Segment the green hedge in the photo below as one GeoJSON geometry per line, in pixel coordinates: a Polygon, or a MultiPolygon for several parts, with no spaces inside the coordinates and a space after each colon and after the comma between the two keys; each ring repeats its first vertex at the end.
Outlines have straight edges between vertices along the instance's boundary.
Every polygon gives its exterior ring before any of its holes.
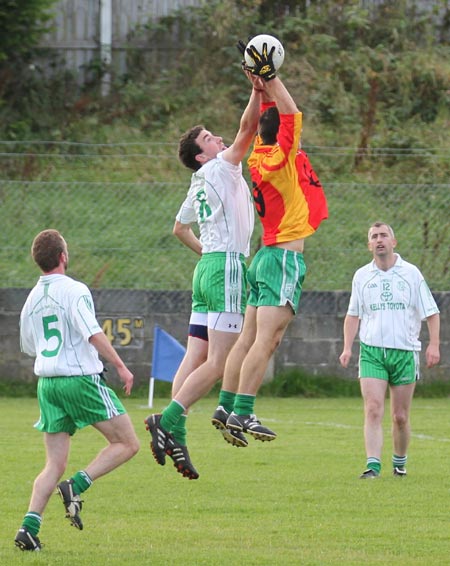
{"type": "MultiPolygon", "coordinates": [[[[278,375],[269,383],[264,384],[260,390],[259,395],[267,397],[302,397],[306,398],[349,397],[355,397],[360,396],[359,383],[357,379],[346,379],[330,376],[316,376],[308,375],[299,370],[291,370],[278,375]]],[[[7,397],[36,397],[36,382],[27,383],[5,379],[0,379],[0,396],[7,397]]],[[[432,398],[450,397],[450,381],[436,381],[430,382],[418,381],[415,393],[415,397],[432,398]]],[[[158,381],[155,394],[156,398],[170,399],[171,383],[158,381]]],[[[144,398],[148,396],[148,386],[141,386],[133,390],[131,398],[144,398]]],[[[208,396],[214,398],[218,396],[219,385],[216,385],[208,396]]],[[[125,397],[120,388],[114,387],[121,398],[125,397]]]]}

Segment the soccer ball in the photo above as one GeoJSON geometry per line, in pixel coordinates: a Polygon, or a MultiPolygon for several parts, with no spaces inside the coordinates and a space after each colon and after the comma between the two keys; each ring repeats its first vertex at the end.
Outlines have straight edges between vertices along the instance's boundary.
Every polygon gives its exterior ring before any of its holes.
{"type": "MultiPolygon", "coordinates": [[[[262,34],[256,36],[249,41],[246,47],[253,45],[259,53],[262,53],[263,45],[265,42],[267,45],[267,51],[269,54],[273,46],[275,46],[275,50],[273,54],[273,61],[276,71],[280,68],[284,60],[284,50],[283,46],[279,40],[273,36],[266,34],[262,34]]],[[[245,58],[245,62],[248,67],[253,67],[254,63],[253,59],[248,55],[247,51],[245,51],[244,58],[245,58]]]]}

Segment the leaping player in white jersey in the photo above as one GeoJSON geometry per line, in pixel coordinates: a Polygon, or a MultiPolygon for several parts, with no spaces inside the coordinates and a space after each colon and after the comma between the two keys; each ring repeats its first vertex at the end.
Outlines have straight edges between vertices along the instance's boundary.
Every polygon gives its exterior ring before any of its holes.
{"type": "Polygon", "coordinates": [[[45,466],[35,480],[28,510],[15,537],[15,545],[25,551],[40,551],[41,545],[38,535],[43,513],[55,487],[62,499],[67,517],[72,525],[80,530],[84,527],[80,517],[82,505],[80,494],[87,490],[96,479],[108,473],[134,456],[140,446],[128,414],[114,391],[106,385],[99,354],[114,366],[124,385],[125,394],[130,394],[134,377],[112,346],[96,320],[92,296],[87,286],[65,275],[69,257],[66,241],[57,230],[44,230],[35,237],[32,246],[32,256],[43,274],[28,296],[20,317],[21,351],[35,358],[34,371],[38,377],[37,394],[41,417],[34,427],[43,432],[47,458],[45,466]],[[58,483],[66,468],[70,446],[70,438],[77,430],[92,424],[109,443],[84,469],[77,472],[69,479],[58,483]]]}
{"type": "Polygon", "coordinates": [[[383,222],[376,222],[370,228],[368,234],[368,247],[373,255],[373,261],[357,270],[353,278],[352,289],[348,310],[344,323],[344,348],[339,360],[344,367],[348,366],[352,353],[352,346],[359,327],[360,348],[359,367],[360,386],[364,402],[365,423],[364,428],[367,468],[359,478],[364,479],[376,478],[380,475],[383,438],[382,425],[386,393],[389,384],[390,395],[394,454],[392,458],[393,474],[398,477],[406,476],[407,451],[410,439],[410,408],[416,381],[419,377],[419,354],[421,347],[419,336],[422,320],[427,320],[430,341],[425,353],[427,368],[435,365],[440,361],[439,343],[440,321],[438,307],[419,269],[414,265],[403,260],[394,250],[397,243],[392,228],[383,222]]]}
{"type": "MultiPolygon", "coordinates": [[[[189,326],[189,335],[186,355],[174,379],[171,404],[161,413],[149,416],[145,421],[152,437],[151,446],[154,457],[160,465],[164,465],[166,454],[171,457],[178,472],[190,479],[196,479],[200,476],[190,460],[186,444],[186,430],[185,425],[188,409],[208,392],[216,382],[222,378],[226,359],[242,328],[247,292],[245,258],[250,254],[250,240],[254,224],[254,211],[249,188],[242,174],[242,160],[247,152],[256,132],[259,115],[261,80],[246,73],[253,86],[248,104],[241,118],[239,130],[231,146],[226,147],[221,137],[210,132],[202,125],[194,126],[183,135],[179,144],[179,157],[183,164],[194,171],[187,196],[177,215],[173,232],[186,246],[201,256],[194,272],[191,316],[189,326]],[[191,227],[195,222],[198,226],[200,235],[198,239],[191,227]]],[[[244,434],[227,431],[225,424],[234,403],[235,391],[220,390],[219,405],[223,408],[216,425],[227,441],[236,446],[247,446],[244,434]]]]}

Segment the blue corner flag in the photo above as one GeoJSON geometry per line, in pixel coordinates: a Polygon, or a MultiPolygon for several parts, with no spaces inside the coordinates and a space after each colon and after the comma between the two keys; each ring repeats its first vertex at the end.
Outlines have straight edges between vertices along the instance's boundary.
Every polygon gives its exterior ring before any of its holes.
{"type": "Polygon", "coordinates": [[[155,379],[168,382],[172,382],[176,372],[184,356],[186,349],[173,337],[155,324],[154,331],[154,336],[150,384],[149,397],[149,406],[151,409],[153,401],[154,381],[155,379]]]}

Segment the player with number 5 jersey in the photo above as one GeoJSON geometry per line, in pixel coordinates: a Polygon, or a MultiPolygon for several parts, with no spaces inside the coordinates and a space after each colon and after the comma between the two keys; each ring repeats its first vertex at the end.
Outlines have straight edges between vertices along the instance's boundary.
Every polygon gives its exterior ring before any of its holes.
{"type": "Polygon", "coordinates": [[[103,331],[96,320],[92,296],[87,286],[63,274],[43,274],[29,295],[21,313],[21,350],[28,355],[36,357],[34,369],[36,375],[46,377],[98,374],[103,371],[103,365],[98,356],[98,351],[88,342],[91,336],[103,331]]]}
{"type": "Polygon", "coordinates": [[[103,365],[99,355],[114,366],[124,385],[125,394],[130,394],[133,383],[133,375],[112,346],[97,321],[92,297],[88,287],[66,275],[69,257],[67,243],[57,230],[44,230],[35,237],[32,246],[32,257],[43,273],[30,293],[21,312],[20,323],[20,339],[22,352],[35,357],[34,372],[38,376],[37,393],[40,415],[35,427],[44,434],[47,459],[45,466],[35,480],[28,509],[15,538],[15,545],[24,551],[40,551],[42,546],[38,536],[44,511],[55,488],[61,497],[69,523],[80,530],[84,528],[80,516],[82,505],[81,494],[89,488],[96,479],[108,473],[134,456],[140,446],[128,414],[114,391],[106,384],[103,374],[103,365]],[[78,430],[92,424],[104,437],[108,444],[87,466],[66,480],[59,482],[68,462],[71,436],[78,430]]]}

